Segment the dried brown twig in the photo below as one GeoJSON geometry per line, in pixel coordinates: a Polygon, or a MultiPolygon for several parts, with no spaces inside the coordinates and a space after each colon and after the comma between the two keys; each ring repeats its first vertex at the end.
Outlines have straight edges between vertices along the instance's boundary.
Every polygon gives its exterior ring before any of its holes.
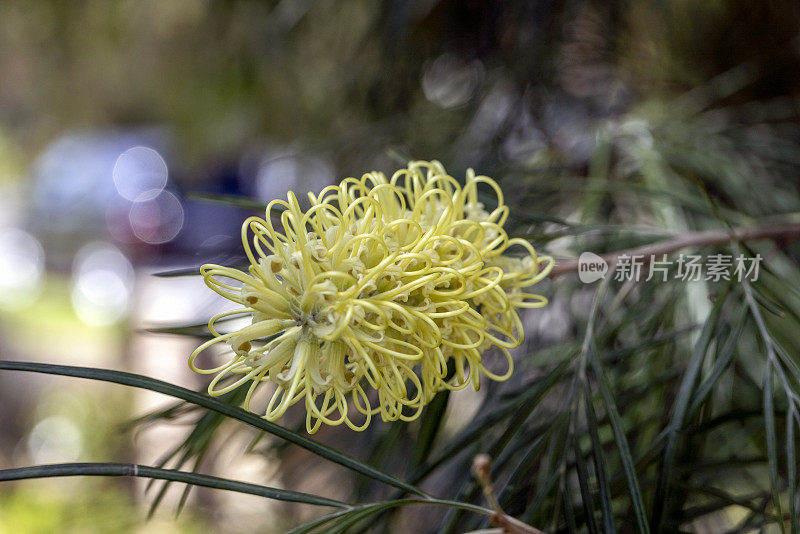
{"type": "Polygon", "coordinates": [[[485,453],[474,456],[472,470],[473,474],[483,489],[483,492],[488,502],[495,513],[491,517],[492,524],[500,528],[494,529],[488,529],[481,531],[475,531],[471,534],[544,534],[543,532],[512,517],[504,513],[494,493],[491,478],[491,457],[485,453]]]}

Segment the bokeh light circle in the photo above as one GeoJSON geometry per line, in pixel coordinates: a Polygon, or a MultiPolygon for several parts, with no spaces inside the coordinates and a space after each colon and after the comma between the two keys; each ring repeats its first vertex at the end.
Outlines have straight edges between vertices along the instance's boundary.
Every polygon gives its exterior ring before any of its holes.
{"type": "Polygon", "coordinates": [[[79,459],[84,447],[84,441],[81,431],[73,421],[63,416],[50,416],[37,423],[28,436],[28,450],[35,464],[46,464],[58,462],[71,462],[79,459]]]}
{"type": "Polygon", "coordinates": [[[39,242],[30,234],[20,229],[14,228],[0,229],[0,269],[4,276],[0,277],[0,308],[11,310],[17,310],[25,307],[33,302],[40,294],[44,273],[44,251],[39,242]]]}
{"type": "Polygon", "coordinates": [[[113,171],[113,179],[117,192],[124,198],[131,201],[147,196],[152,199],[161,192],[166,185],[168,177],[168,167],[163,157],[154,149],[143,146],[136,146],[125,151],[117,158],[113,171]]]}
{"type": "Polygon", "coordinates": [[[181,202],[176,195],[168,191],[162,191],[153,196],[147,191],[136,199],[130,208],[129,219],[134,235],[143,242],[150,244],[162,244],[170,241],[176,237],[184,225],[184,209],[181,202]]]}
{"type": "Polygon", "coordinates": [[[72,302],[75,312],[82,321],[91,326],[106,326],[116,323],[128,314],[133,289],[134,275],[132,265],[122,252],[112,245],[107,243],[93,242],[81,248],[76,257],[73,268],[72,302]]]}

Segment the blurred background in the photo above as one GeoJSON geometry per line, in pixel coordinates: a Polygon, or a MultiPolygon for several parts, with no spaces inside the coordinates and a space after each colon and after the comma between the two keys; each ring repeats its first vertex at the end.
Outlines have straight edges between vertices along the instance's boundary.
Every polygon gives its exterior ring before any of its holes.
{"type": "MultiPolygon", "coordinates": [[[[188,371],[186,360],[196,340],[146,332],[145,328],[201,322],[225,306],[197,277],[152,277],[152,273],[235,259],[240,251],[239,227],[252,205],[210,201],[202,195],[246,196],[266,203],[291,189],[303,193],[369,170],[394,171],[407,158],[440,160],[456,178],[469,167],[499,179],[519,225],[544,251],[571,257],[587,242],[575,240],[574,223],[639,227],[636,234],[592,233],[592,250],[603,251],[675,231],[704,227],[712,218],[692,209],[698,183],[738,223],[800,211],[800,5],[796,1],[686,0],[584,1],[328,0],[138,0],[122,1],[4,0],[0,6],[0,358],[130,370],[197,389],[205,382],[188,371]],[[653,189],[669,190],[673,198],[653,197],[653,189]]],[[[39,375],[0,373],[0,468],[69,461],[134,461],[151,464],[182,442],[188,427],[175,424],[131,428],[128,422],[168,401],[121,387],[39,375]]],[[[148,523],[145,518],[156,491],[128,480],[76,479],[28,481],[0,486],[0,532],[200,532],[206,530],[278,532],[307,513],[252,498],[200,491],[192,492],[187,511],[174,520],[174,506],[161,507],[148,523]]],[[[323,481],[281,469],[268,454],[242,455],[251,437],[245,436],[202,457],[203,472],[321,492],[323,481]]],[[[531,344],[540,347],[575,339],[574,317],[584,313],[591,296],[567,281],[546,287],[552,306],[529,320],[531,344]]],[[[181,498],[179,489],[164,497],[174,505],[181,498]]],[[[700,316],[708,310],[701,305],[688,313],[700,316]]]]}

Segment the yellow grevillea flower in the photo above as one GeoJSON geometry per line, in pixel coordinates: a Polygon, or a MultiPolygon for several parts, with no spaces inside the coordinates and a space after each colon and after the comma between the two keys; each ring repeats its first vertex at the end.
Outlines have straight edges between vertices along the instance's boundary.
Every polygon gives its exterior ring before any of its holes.
{"type": "Polygon", "coordinates": [[[243,308],[215,315],[208,324],[214,338],[199,346],[189,358],[193,371],[216,375],[207,390],[217,396],[249,383],[245,408],[261,384],[274,387],[263,417],[273,422],[296,402],[305,402],[307,431],[313,433],[323,424],[346,424],[355,431],[366,428],[376,413],[384,420],[413,420],[440,389],[459,390],[471,383],[477,390],[482,374],[493,380],[506,380],[514,369],[509,349],[521,345],[524,332],[516,309],[544,307],[546,298],[523,290],[548,275],[554,260],[538,256],[528,240],[509,238],[503,227],[509,212],[496,181],[468,170],[464,186],[448,174],[439,162],[416,161],[388,178],[377,171],[324,188],[319,195],[309,194],[311,208],[303,212],[294,193],[268,204],[265,218],[250,217],[241,228],[244,247],[250,263],[248,272],[216,265],[204,265],[201,270],[207,286],[243,308]],[[194,364],[199,352],[224,341],[233,351],[230,361],[213,369],[200,369],[194,364]],[[499,375],[484,367],[482,354],[495,346],[507,359],[507,370],[499,375]],[[252,324],[237,331],[220,334],[215,327],[216,321],[238,315],[252,316],[252,324]],[[497,207],[489,212],[478,199],[478,184],[485,184],[496,196],[497,207]]]}

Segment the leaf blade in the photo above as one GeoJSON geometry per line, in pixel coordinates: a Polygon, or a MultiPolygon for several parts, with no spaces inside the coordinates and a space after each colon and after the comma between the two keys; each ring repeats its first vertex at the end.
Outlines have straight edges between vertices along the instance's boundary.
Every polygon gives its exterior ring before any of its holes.
{"type": "Polygon", "coordinates": [[[17,361],[0,360],[0,370],[23,371],[81,378],[110,382],[153,391],[189,402],[217,412],[260,429],[303,448],[321,457],[364,475],[412,494],[428,497],[422,490],[363,463],[335,449],[312,440],[244,410],[221,402],[211,397],[170,383],[136,374],[113,370],[17,361]]]}
{"type": "Polygon", "coordinates": [[[347,503],[310,494],[232,480],[214,476],[135,464],[105,463],[61,463],[0,470],[0,481],[14,481],[41,478],[79,476],[129,476],[165,480],[254,495],[272,499],[321,506],[344,508],[350,507],[347,503]]]}

